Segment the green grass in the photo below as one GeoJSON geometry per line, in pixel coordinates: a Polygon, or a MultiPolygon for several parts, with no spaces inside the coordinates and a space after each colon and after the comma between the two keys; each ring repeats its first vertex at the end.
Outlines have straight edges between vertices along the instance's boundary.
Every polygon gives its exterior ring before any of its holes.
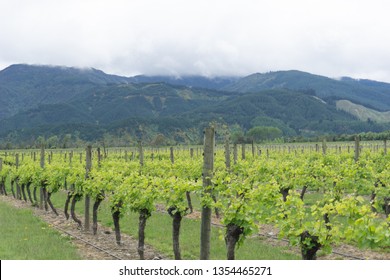
{"type": "MultiPolygon", "coordinates": [[[[151,217],[147,221],[145,242],[158,250],[167,257],[173,258],[172,245],[172,218],[167,214],[153,212],[151,217]]],[[[277,260],[300,259],[300,256],[285,251],[288,247],[276,247],[268,244],[259,237],[247,238],[244,243],[236,252],[236,259],[273,259],[277,260]]],[[[182,222],[180,239],[182,256],[183,259],[199,259],[200,237],[200,220],[190,219],[184,218],[182,222]]],[[[223,237],[224,233],[222,228],[212,227],[211,240],[211,253],[210,258],[221,260],[226,259],[226,249],[223,237]]],[[[135,213],[126,213],[120,220],[121,231],[137,238],[138,232],[138,215],[135,213]]],[[[99,208],[99,222],[106,226],[113,227],[113,223],[110,209],[108,204],[105,200],[99,208]]],[[[63,192],[52,194],[52,201],[58,211],[63,211],[64,203],[67,195],[63,192]]],[[[76,259],[76,257],[55,257],[45,256],[45,251],[49,251],[50,246],[37,244],[43,255],[42,257],[32,256],[28,255],[30,259],[76,259]]],[[[83,220],[84,206],[83,200],[76,204],[76,210],[80,219],[83,220]]],[[[53,231],[41,222],[40,231],[53,233],[53,231]]],[[[199,209],[197,198],[193,195],[194,208],[199,209]]],[[[27,216],[32,215],[28,210],[18,210],[24,211],[27,216]]],[[[23,259],[23,257],[19,256],[14,259],[23,259]]],[[[23,220],[19,224],[25,225],[23,220]]],[[[0,251],[0,256],[5,255],[0,251]]],[[[7,192],[12,196],[11,191],[7,192]]],[[[33,217],[36,221],[39,218],[33,217]]]]}
{"type": "Polygon", "coordinates": [[[76,260],[80,258],[75,247],[68,238],[62,236],[56,231],[51,228],[37,217],[33,215],[31,209],[18,209],[4,202],[0,202],[0,259],[17,260],[76,260]]]}
{"type": "Polygon", "coordinates": [[[304,197],[304,201],[305,205],[309,207],[316,204],[316,203],[322,199],[324,195],[323,193],[315,192],[309,192],[311,193],[306,193],[304,197]]]}
{"type": "MultiPolygon", "coordinates": [[[[146,243],[152,246],[168,257],[173,258],[172,245],[172,218],[167,214],[153,212],[151,217],[148,219],[146,229],[146,243]]],[[[300,256],[286,252],[287,247],[275,247],[266,243],[259,238],[248,238],[240,248],[236,251],[236,259],[249,259],[253,260],[260,259],[286,260],[291,259],[300,259],[300,256]]],[[[183,218],[181,229],[181,251],[183,259],[199,259],[200,249],[200,220],[183,218]]],[[[213,227],[211,235],[211,253],[210,258],[220,260],[226,259],[226,249],[222,229],[213,227]]],[[[138,215],[135,213],[126,213],[120,220],[121,231],[137,238],[138,232],[138,215]]],[[[113,227],[111,212],[107,203],[103,202],[99,209],[98,221],[107,226],[113,227]]],[[[57,193],[52,196],[53,202],[59,210],[63,209],[65,198],[65,193],[57,193]]],[[[81,220],[83,220],[82,214],[84,211],[84,202],[82,199],[76,206],[76,210],[80,215],[81,220]]]]}
{"type": "Polygon", "coordinates": [[[366,121],[370,119],[371,120],[378,123],[384,123],[389,122],[390,118],[390,112],[388,111],[382,112],[372,109],[366,107],[362,105],[356,104],[348,100],[340,100],[336,101],[336,108],[347,112],[353,115],[359,119],[359,120],[366,121]]]}
{"type": "MultiPolygon", "coordinates": [[[[165,254],[173,258],[172,253],[171,228],[172,220],[168,215],[160,213],[153,213],[152,217],[150,217],[147,223],[146,234],[146,241],[151,245],[165,254]]],[[[245,241],[243,246],[239,248],[236,254],[236,259],[296,259],[300,257],[290,254],[282,253],[283,248],[276,248],[264,243],[258,238],[250,238],[245,241]]],[[[185,259],[199,259],[200,237],[200,221],[191,219],[183,219],[181,229],[181,243],[182,257],[185,259]]],[[[211,236],[211,259],[226,259],[226,250],[223,238],[223,230],[213,226],[211,236]]],[[[137,236],[138,226],[137,228],[138,219],[138,215],[129,212],[121,221],[122,230],[133,236],[137,236]]],[[[109,215],[102,215],[102,220],[106,225],[111,223],[109,215]]]]}

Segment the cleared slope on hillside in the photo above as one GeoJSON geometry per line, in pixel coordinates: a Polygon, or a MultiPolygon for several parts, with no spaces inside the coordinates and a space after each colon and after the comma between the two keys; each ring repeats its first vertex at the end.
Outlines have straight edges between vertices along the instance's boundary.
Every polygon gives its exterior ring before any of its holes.
{"type": "Polygon", "coordinates": [[[375,122],[382,123],[390,122],[390,111],[382,112],[377,111],[358,104],[356,104],[348,100],[340,100],[336,101],[336,108],[344,111],[357,117],[359,120],[366,121],[370,120],[375,122]]]}

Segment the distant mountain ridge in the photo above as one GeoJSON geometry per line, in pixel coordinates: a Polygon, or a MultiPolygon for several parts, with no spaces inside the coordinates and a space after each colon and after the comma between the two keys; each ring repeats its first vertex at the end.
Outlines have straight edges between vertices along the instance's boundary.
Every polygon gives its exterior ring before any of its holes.
{"type": "Polygon", "coordinates": [[[99,70],[93,69],[84,69],[65,67],[28,65],[21,64],[19,65],[12,65],[4,70],[0,71],[0,119],[8,117],[13,115],[20,111],[32,108],[40,104],[53,104],[65,102],[82,93],[95,87],[112,83],[120,83],[127,82],[126,78],[112,75],[108,75],[99,70]]]}
{"type": "Polygon", "coordinates": [[[367,80],[356,80],[346,77],[337,80],[296,70],[253,74],[245,77],[214,77],[188,76],[181,77],[161,76],[145,76],[125,77],[107,74],[100,70],[89,68],[82,69],[69,67],[46,66],[17,64],[0,71],[0,140],[12,137],[31,139],[43,134],[48,136],[54,133],[62,135],[88,126],[88,132],[82,132],[80,136],[89,140],[98,139],[105,133],[116,134],[125,132],[134,135],[146,134],[150,139],[155,134],[174,135],[182,133],[187,135],[199,133],[204,125],[212,121],[232,126],[240,126],[244,131],[253,126],[275,126],[282,130],[285,136],[302,134],[315,135],[326,133],[353,133],[365,131],[379,131],[390,128],[390,124],[385,121],[376,123],[358,120],[359,115],[353,114],[344,106],[337,108],[336,103],[340,100],[346,100],[352,104],[380,111],[390,111],[390,84],[367,80]],[[142,132],[138,131],[142,127],[142,132]]]}
{"type": "Polygon", "coordinates": [[[283,71],[271,72],[263,74],[257,73],[242,78],[236,82],[223,88],[225,90],[235,92],[257,92],[268,89],[283,88],[305,91],[312,91],[319,97],[323,99],[334,99],[332,100],[346,99],[358,104],[372,108],[381,111],[386,111],[390,110],[390,84],[386,83],[368,80],[357,80],[345,77],[339,80],[295,70],[283,71]]]}
{"type": "Polygon", "coordinates": [[[211,77],[195,76],[197,75],[179,77],[167,76],[151,76],[139,75],[137,76],[131,77],[127,80],[130,82],[137,83],[157,83],[155,82],[161,83],[161,82],[174,85],[178,85],[190,87],[201,88],[213,89],[217,90],[222,89],[236,82],[241,77],[235,77],[231,76],[231,77],[226,76],[220,77],[211,77]]]}
{"type": "Polygon", "coordinates": [[[191,76],[178,78],[169,76],[145,76],[141,75],[133,77],[125,77],[107,74],[100,70],[89,68],[79,69],[81,68],[54,66],[44,66],[36,65],[16,64],[6,68],[0,72],[0,119],[8,117],[22,110],[32,108],[40,104],[53,104],[62,102],[66,102],[78,95],[97,87],[118,84],[141,83],[164,83],[191,87],[213,89],[218,89],[233,82],[237,79],[233,77],[222,77],[210,78],[198,76],[191,76]]]}

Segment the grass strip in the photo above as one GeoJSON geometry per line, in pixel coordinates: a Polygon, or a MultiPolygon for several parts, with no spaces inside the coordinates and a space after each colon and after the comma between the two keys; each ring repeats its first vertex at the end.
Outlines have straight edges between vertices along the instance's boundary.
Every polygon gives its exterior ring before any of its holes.
{"type": "Polygon", "coordinates": [[[59,233],[33,214],[31,209],[20,209],[8,204],[8,203],[0,200],[0,259],[5,260],[77,260],[81,258],[77,252],[77,248],[74,246],[69,238],[64,236],[59,233]]]}
{"type": "MultiPolygon", "coordinates": [[[[152,246],[166,256],[173,258],[172,239],[172,218],[167,214],[157,212],[153,212],[151,217],[147,220],[146,231],[146,243],[152,246]]],[[[287,246],[283,247],[274,246],[265,242],[262,237],[256,237],[252,238],[248,238],[240,248],[236,251],[236,259],[240,260],[260,260],[264,259],[271,260],[281,260],[300,259],[300,256],[287,252],[287,246]]],[[[190,219],[184,218],[182,222],[180,240],[181,250],[183,259],[199,259],[200,237],[200,219],[190,219]]],[[[223,229],[212,227],[211,242],[211,253],[210,258],[216,260],[222,260],[226,259],[226,249],[223,229]]],[[[121,232],[132,236],[138,238],[138,213],[126,212],[120,220],[121,232]]],[[[98,220],[104,225],[113,228],[113,222],[110,209],[107,201],[103,201],[99,209],[98,220]]],[[[60,212],[63,208],[66,197],[64,193],[59,192],[52,196],[52,200],[60,212]]],[[[84,205],[84,199],[76,204],[76,210],[79,214],[79,218],[83,221],[84,205]]]]}

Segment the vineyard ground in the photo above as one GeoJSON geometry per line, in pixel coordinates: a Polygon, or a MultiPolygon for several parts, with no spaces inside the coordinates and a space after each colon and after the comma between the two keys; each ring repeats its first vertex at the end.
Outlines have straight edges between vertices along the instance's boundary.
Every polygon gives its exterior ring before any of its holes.
{"type": "MultiPolygon", "coordinates": [[[[348,244],[341,244],[334,247],[333,253],[329,255],[323,255],[320,249],[318,259],[327,260],[346,260],[350,259],[375,260],[390,260],[390,253],[370,250],[364,250],[360,249],[348,244]]],[[[264,225],[260,225],[260,229],[258,234],[254,234],[251,238],[258,238],[258,236],[262,237],[265,242],[270,245],[277,247],[282,247],[286,245],[289,241],[278,238],[278,230],[271,225],[262,224],[264,225]]],[[[199,219],[201,214],[200,212],[195,212],[186,217],[193,219],[199,219]]],[[[299,255],[300,253],[298,247],[288,247],[289,252],[299,255]]],[[[213,223],[214,226],[220,226],[218,219],[214,218],[213,223]]]]}
{"type": "MultiPolygon", "coordinates": [[[[145,242],[171,259],[173,258],[172,245],[172,220],[163,207],[160,211],[154,211],[151,217],[147,221],[145,242]]],[[[267,243],[262,237],[247,240],[242,247],[237,250],[237,259],[300,259],[299,254],[291,250],[285,243],[278,247],[267,243]]],[[[200,233],[200,220],[195,214],[184,218],[182,222],[181,233],[181,247],[183,259],[199,259],[200,233]]],[[[214,226],[212,229],[211,243],[212,241],[211,259],[226,259],[226,248],[223,239],[223,229],[214,226]]],[[[122,232],[134,237],[138,236],[138,213],[127,212],[121,219],[120,223],[122,232]]],[[[100,223],[111,228],[113,232],[113,223],[110,209],[107,201],[103,201],[99,209],[99,215],[98,219],[100,223]]],[[[53,197],[54,204],[58,206],[60,212],[65,198],[65,193],[58,192],[53,197]]],[[[83,200],[77,204],[76,209],[81,215],[84,211],[83,200]]]]}
{"type": "MultiPolygon", "coordinates": [[[[138,259],[137,246],[137,240],[127,235],[122,233],[122,246],[117,246],[115,242],[115,235],[111,228],[99,225],[99,230],[97,235],[95,236],[91,233],[87,233],[77,228],[77,225],[73,221],[67,220],[61,211],[57,217],[53,212],[43,210],[30,206],[30,204],[20,200],[16,200],[10,197],[0,196],[1,203],[6,203],[16,208],[28,208],[32,209],[34,215],[38,217],[48,224],[48,226],[60,232],[60,234],[70,238],[73,244],[77,247],[80,258],[88,260],[138,259]]],[[[161,259],[165,258],[163,255],[149,246],[146,246],[145,251],[145,259],[161,259]]]]}
{"type": "MultiPolygon", "coordinates": [[[[78,248],[81,259],[98,260],[123,259],[138,259],[137,246],[137,240],[133,237],[122,232],[122,246],[117,246],[115,242],[115,235],[111,227],[99,224],[98,234],[95,236],[78,229],[76,223],[70,220],[66,220],[62,212],[57,217],[52,211],[46,211],[30,206],[30,204],[20,200],[16,200],[10,197],[0,196],[0,202],[9,204],[16,208],[27,208],[32,209],[34,215],[46,222],[49,226],[58,231],[63,235],[69,237],[74,245],[78,248]]],[[[367,250],[362,250],[347,244],[343,244],[333,248],[336,254],[326,255],[319,253],[319,259],[353,259],[357,258],[364,259],[390,259],[390,253],[367,250]]],[[[285,253],[298,256],[299,252],[298,248],[286,246],[286,242],[277,238],[277,231],[271,225],[262,225],[258,236],[254,235],[251,239],[260,239],[269,246],[279,250],[284,250],[285,253]]],[[[146,259],[168,259],[170,258],[147,244],[145,254],[146,259]]],[[[185,218],[188,220],[198,220],[200,217],[200,212],[196,211],[185,218]]],[[[213,224],[218,227],[218,220],[214,217],[213,224]]],[[[161,207],[160,211],[164,211],[161,207]]]]}
{"type": "MultiPolygon", "coordinates": [[[[137,236],[137,215],[129,213],[125,215],[121,221],[122,237],[123,244],[119,247],[115,244],[115,235],[112,226],[112,221],[108,214],[109,210],[103,204],[99,212],[99,218],[100,222],[97,237],[83,231],[77,229],[77,224],[70,220],[66,220],[62,212],[63,202],[66,194],[56,193],[52,198],[54,204],[57,208],[59,216],[50,211],[47,212],[31,206],[30,203],[8,197],[0,196],[0,200],[19,208],[28,208],[33,209],[33,213],[53,227],[61,232],[65,231],[73,236],[72,240],[79,249],[82,258],[95,260],[114,259],[111,255],[101,252],[79,240],[80,238],[89,242],[122,259],[139,259],[137,251],[137,240],[130,236],[137,236]]],[[[145,257],[148,259],[169,259],[173,258],[170,232],[171,230],[169,221],[171,220],[168,214],[163,214],[156,211],[149,220],[147,225],[146,240],[149,244],[146,248],[145,257]],[[160,250],[154,249],[153,246],[162,249],[160,250]]],[[[239,250],[240,259],[254,259],[258,258],[273,259],[300,259],[299,253],[284,243],[279,243],[277,247],[275,242],[269,242],[268,238],[259,237],[249,240],[239,250]]],[[[198,237],[199,221],[197,212],[183,220],[182,236],[183,256],[186,259],[197,259],[199,251],[199,235],[198,237]],[[188,242],[185,238],[192,239],[193,242],[188,242]]],[[[226,254],[223,240],[221,236],[222,232],[219,228],[213,227],[212,229],[213,233],[212,242],[214,246],[212,253],[212,259],[224,259],[226,254]]],[[[80,219],[83,212],[83,200],[76,206],[80,219]]]]}
{"type": "Polygon", "coordinates": [[[37,260],[46,259],[78,260],[82,257],[78,254],[76,246],[74,246],[68,236],[64,236],[52,228],[38,217],[32,215],[32,210],[28,208],[15,208],[9,203],[4,202],[0,198],[0,234],[1,238],[0,247],[0,259],[5,260],[20,260],[33,259],[37,260]]]}

